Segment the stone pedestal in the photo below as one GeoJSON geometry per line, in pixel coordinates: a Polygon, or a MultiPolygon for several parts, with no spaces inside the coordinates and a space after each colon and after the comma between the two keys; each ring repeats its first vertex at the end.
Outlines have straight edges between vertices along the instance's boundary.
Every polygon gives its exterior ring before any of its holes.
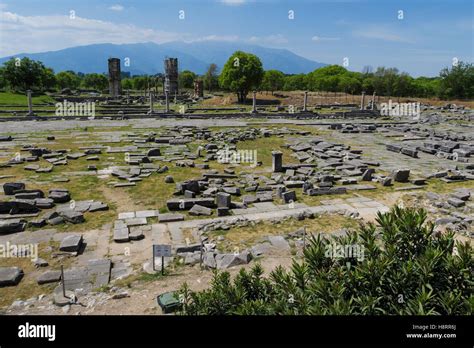
{"type": "Polygon", "coordinates": [[[217,207],[220,208],[230,208],[231,200],[231,195],[227,193],[222,192],[218,192],[220,193],[217,193],[216,198],[217,207]]]}
{"type": "Polygon", "coordinates": [[[272,154],[272,168],[273,172],[281,172],[283,171],[282,160],[282,152],[278,151],[273,151],[272,154]]]}

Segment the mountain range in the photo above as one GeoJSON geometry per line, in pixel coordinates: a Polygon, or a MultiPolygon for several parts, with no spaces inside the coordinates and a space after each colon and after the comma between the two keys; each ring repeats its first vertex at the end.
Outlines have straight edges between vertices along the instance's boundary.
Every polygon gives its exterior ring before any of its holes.
{"type": "Polygon", "coordinates": [[[190,42],[171,42],[160,44],[150,42],[146,43],[122,44],[95,44],[68,48],[56,51],[37,53],[23,53],[12,56],[0,58],[0,65],[13,57],[26,57],[43,62],[48,67],[53,68],[55,72],[70,70],[85,73],[107,73],[107,59],[113,57],[121,58],[122,71],[129,72],[134,75],[163,73],[164,69],[164,58],[169,57],[178,57],[179,71],[189,70],[202,75],[211,63],[215,63],[220,70],[233,52],[239,50],[255,54],[260,58],[265,70],[276,69],[288,74],[307,73],[327,64],[310,60],[295,54],[285,49],[278,49],[243,43],[212,41],[190,42]],[[125,58],[129,58],[130,66],[124,66],[125,58]]]}

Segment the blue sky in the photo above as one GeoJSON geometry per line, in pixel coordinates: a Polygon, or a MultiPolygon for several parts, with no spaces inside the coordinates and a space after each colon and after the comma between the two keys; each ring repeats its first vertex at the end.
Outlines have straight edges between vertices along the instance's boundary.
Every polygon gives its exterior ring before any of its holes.
{"type": "Polygon", "coordinates": [[[349,70],[359,71],[366,65],[396,67],[415,76],[436,76],[442,68],[451,65],[454,58],[474,62],[474,0],[294,0],[290,1],[266,0],[165,0],[103,1],[83,0],[79,1],[59,0],[0,0],[0,56],[12,55],[18,53],[34,53],[94,43],[117,43],[215,40],[252,43],[268,47],[284,48],[309,59],[330,64],[342,64],[344,59],[348,57],[349,70]],[[289,11],[293,11],[295,19],[289,19],[289,11]],[[179,19],[180,11],[184,11],[184,19],[179,19]],[[403,19],[399,19],[399,11],[403,11],[403,19]],[[74,11],[75,17],[71,18],[70,11],[74,11]]]}

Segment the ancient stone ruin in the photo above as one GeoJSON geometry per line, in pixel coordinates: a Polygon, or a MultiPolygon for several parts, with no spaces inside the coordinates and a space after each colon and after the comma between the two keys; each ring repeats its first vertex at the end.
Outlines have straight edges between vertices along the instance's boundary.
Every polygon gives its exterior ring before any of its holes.
{"type": "Polygon", "coordinates": [[[168,95],[173,96],[178,94],[178,58],[168,58],[164,60],[165,80],[165,91],[168,95]]]}
{"type": "Polygon", "coordinates": [[[122,93],[121,80],[121,76],[120,59],[118,58],[110,58],[108,59],[109,81],[109,93],[111,97],[117,97],[121,95],[122,93]]]}

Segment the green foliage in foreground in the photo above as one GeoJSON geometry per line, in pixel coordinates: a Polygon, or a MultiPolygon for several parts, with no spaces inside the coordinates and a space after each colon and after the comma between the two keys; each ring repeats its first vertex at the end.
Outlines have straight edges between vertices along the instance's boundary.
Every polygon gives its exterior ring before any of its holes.
{"type": "Polygon", "coordinates": [[[377,224],[364,225],[356,232],[329,240],[317,237],[311,239],[305,250],[302,262],[294,261],[290,271],[279,267],[272,272],[269,278],[264,278],[261,266],[257,265],[248,272],[243,270],[232,280],[228,272],[216,272],[210,288],[201,292],[191,292],[185,283],[181,290],[184,315],[269,315],[273,314],[298,315],[421,315],[473,314],[473,267],[472,246],[454,241],[454,233],[441,234],[433,232],[433,225],[426,222],[426,211],[395,207],[388,213],[378,215],[377,224]],[[342,245],[359,245],[364,247],[364,257],[362,261],[352,258],[327,258],[327,248],[335,243],[342,245]]]}

